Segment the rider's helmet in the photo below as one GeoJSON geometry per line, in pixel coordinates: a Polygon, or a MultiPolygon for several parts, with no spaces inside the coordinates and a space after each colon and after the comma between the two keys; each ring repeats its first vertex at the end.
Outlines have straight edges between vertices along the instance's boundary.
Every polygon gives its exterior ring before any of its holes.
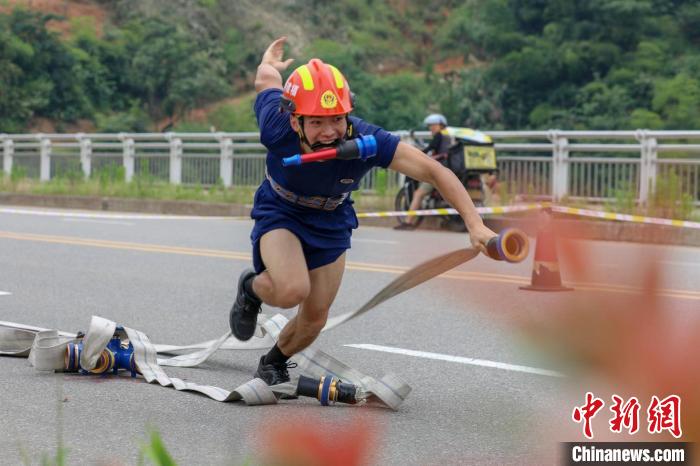
{"type": "Polygon", "coordinates": [[[438,124],[444,127],[448,126],[447,125],[447,120],[444,115],[434,113],[436,114],[431,114],[426,117],[422,123],[426,126],[430,126],[436,124],[438,124]]]}
{"type": "Polygon", "coordinates": [[[351,112],[353,108],[353,98],[347,80],[337,68],[314,57],[307,64],[297,67],[286,81],[280,105],[283,110],[298,116],[324,116],[345,115],[351,112]]]}

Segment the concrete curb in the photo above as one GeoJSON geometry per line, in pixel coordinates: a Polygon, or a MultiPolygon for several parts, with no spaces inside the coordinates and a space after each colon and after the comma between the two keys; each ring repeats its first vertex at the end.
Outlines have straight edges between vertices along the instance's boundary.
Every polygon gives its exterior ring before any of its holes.
{"type": "MultiPolygon", "coordinates": [[[[249,216],[252,205],[163,200],[78,196],[60,196],[0,193],[0,204],[5,205],[61,208],[92,210],[202,216],[249,216]]],[[[565,215],[555,214],[555,228],[567,231],[573,238],[693,246],[700,246],[700,230],[675,227],[600,220],[583,219],[565,215]]],[[[508,227],[520,228],[534,238],[537,234],[538,226],[536,218],[520,216],[492,216],[485,219],[485,224],[495,231],[508,227]]],[[[368,226],[392,227],[398,224],[396,218],[360,218],[361,225],[368,226]]],[[[421,229],[440,229],[440,219],[428,217],[421,225],[421,229]]]]}
{"type": "Polygon", "coordinates": [[[0,204],[9,205],[93,210],[123,212],[150,213],[180,215],[211,216],[246,216],[250,214],[252,206],[248,205],[189,201],[141,199],[82,196],[55,196],[5,193],[0,193],[0,204]]]}

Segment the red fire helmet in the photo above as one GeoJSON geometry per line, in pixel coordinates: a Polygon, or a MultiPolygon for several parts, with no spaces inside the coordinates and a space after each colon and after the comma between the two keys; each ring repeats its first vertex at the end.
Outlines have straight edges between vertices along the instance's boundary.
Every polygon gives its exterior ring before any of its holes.
{"type": "Polygon", "coordinates": [[[283,91],[281,106],[284,110],[300,116],[328,116],[348,114],[353,108],[353,100],[347,80],[337,68],[318,59],[314,58],[307,63],[296,68],[286,81],[283,91]]]}

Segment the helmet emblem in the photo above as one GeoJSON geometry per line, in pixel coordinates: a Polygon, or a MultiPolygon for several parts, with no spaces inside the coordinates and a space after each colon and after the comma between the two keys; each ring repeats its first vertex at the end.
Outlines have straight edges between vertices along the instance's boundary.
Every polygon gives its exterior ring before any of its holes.
{"type": "Polygon", "coordinates": [[[326,109],[334,109],[337,105],[337,99],[335,95],[332,91],[328,90],[322,94],[321,99],[321,106],[326,109]]]}

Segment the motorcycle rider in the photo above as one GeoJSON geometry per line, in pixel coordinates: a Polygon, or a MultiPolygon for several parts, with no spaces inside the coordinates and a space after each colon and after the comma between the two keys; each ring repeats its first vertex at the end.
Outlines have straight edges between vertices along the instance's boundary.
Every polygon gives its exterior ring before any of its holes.
{"type": "MultiPolygon", "coordinates": [[[[438,160],[445,157],[449,149],[454,143],[453,138],[448,135],[443,131],[447,126],[447,120],[444,115],[435,113],[427,116],[423,121],[423,125],[428,127],[432,135],[429,145],[422,151],[438,160]]],[[[424,198],[432,193],[435,187],[429,183],[425,182],[421,182],[418,188],[414,191],[409,210],[418,210],[424,198]]],[[[404,222],[394,227],[394,229],[401,230],[411,230],[416,228],[416,217],[407,217],[404,222]]]]}

